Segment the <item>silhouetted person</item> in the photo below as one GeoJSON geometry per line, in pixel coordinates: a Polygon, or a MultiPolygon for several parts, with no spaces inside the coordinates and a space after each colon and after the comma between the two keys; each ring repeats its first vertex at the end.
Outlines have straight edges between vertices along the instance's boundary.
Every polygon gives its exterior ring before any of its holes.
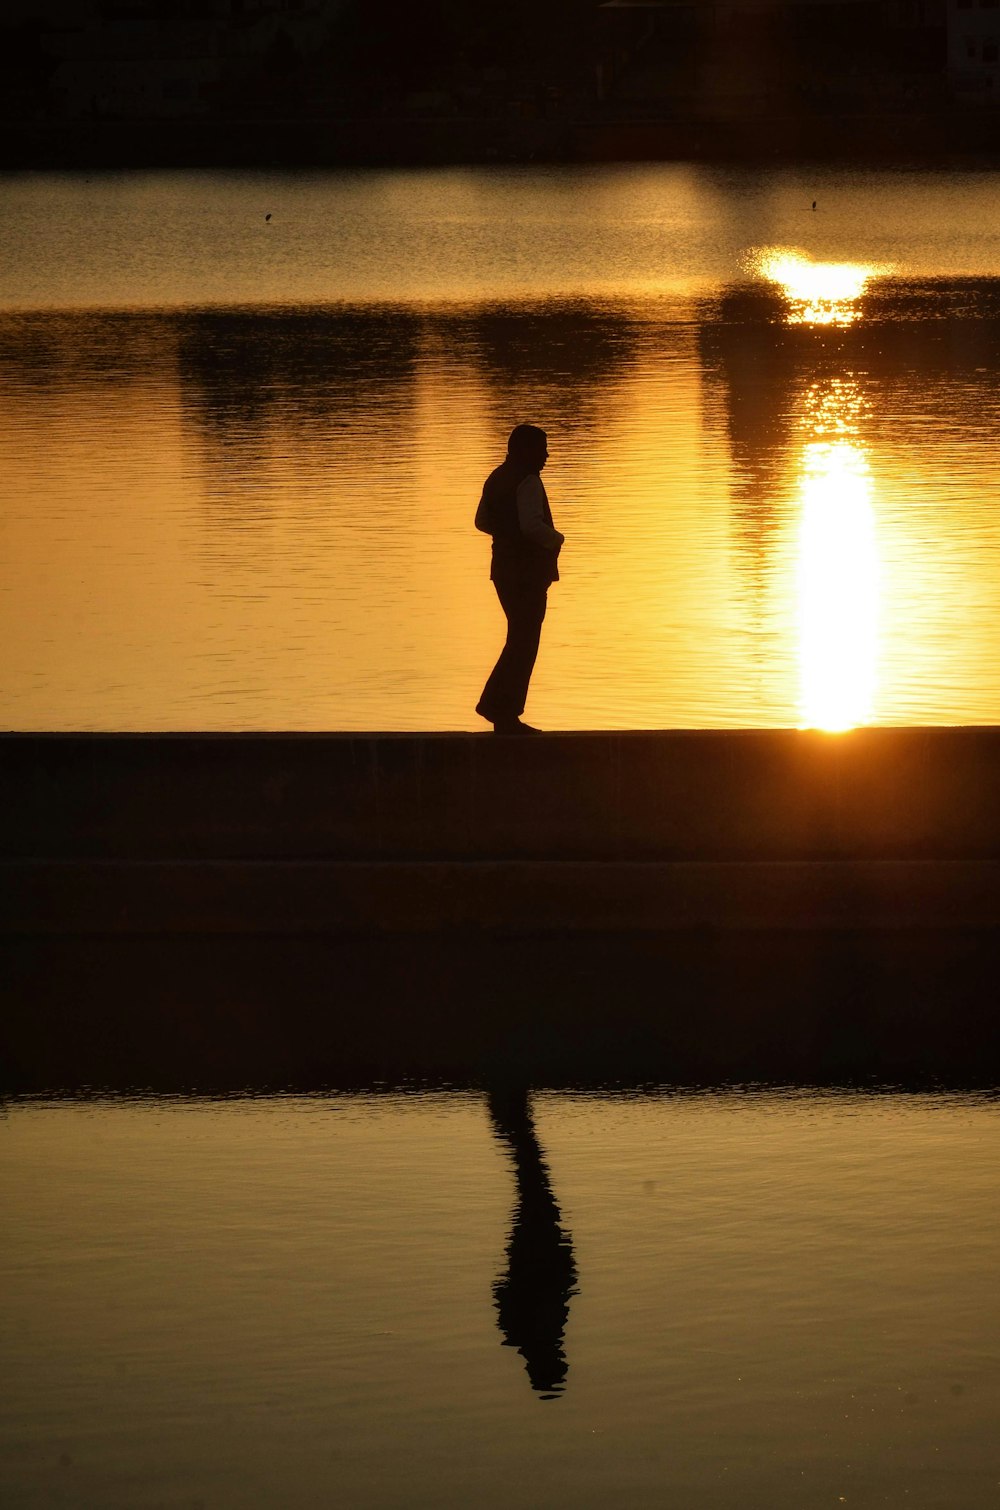
{"type": "Polygon", "coordinates": [[[506,460],[487,477],[475,521],[478,530],[493,536],[491,578],[508,624],[506,642],[475,709],[500,734],[531,734],[539,732],[521,721],[546,610],[548,586],[558,578],[557,558],[565,537],[555,528],[540,473],[548,457],[546,432],[530,424],[516,425],[509,438],[506,460]]]}
{"type": "Polygon", "coordinates": [[[533,1124],[527,1090],[490,1091],[489,1106],[494,1132],[513,1157],[516,1185],[516,1201],[506,1253],[508,1269],[493,1287],[498,1323],[506,1346],[515,1347],[524,1358],[531,1386],[548,1400],[560,1394],[569,1370],[563,1348],[563,1335],[577,1275],[570,1235],[560,1227],[560,1216],[533,1124]]]}

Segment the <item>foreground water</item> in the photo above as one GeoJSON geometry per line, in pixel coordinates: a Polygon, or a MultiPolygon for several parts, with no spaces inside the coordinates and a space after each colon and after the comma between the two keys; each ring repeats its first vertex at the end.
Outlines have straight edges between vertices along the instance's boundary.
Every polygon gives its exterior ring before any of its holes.
{"type": "Polygon", "coordinates": [[[0,304],[2,721],[10,728],[473,728],[476,697],[499,644],[502,622],[487,581],[487,544],[470,526],[480,486],[514,420],[533,419],[550,429],[549,492],[568,541],[528,711],[549,728],[992,722],[1000,721],[1000,487],[993,453],[1000,365],[1000,175],[657,167],[330,174],[136,174],[6,179],[0,304]]]}
{"type": "Polygon", "coordinates": [[[659,1092],[634,1095],[447,1093],[9,1102],[0,1131],[5,1219],[0,1258],[4,1387],[0,1413],[0,1495],[13,1507],[555,1506],[813,1507],[838,1506],[978,1507],[994,1502],[1000,1477],[996,1163],[997,1107],[993,1097],[798,1092],[659,1092]]]}

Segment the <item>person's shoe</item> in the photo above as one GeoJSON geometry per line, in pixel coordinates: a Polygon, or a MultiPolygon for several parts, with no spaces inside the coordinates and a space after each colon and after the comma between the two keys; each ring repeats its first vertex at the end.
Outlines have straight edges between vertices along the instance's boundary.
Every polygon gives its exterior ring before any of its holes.
{"type": "Polygon", "coordinates": [[[511,736],[536,735],[542,733],[538,729],[525,723],[517,718],[494,721],[494,730],[495,734],[511,736]]]}

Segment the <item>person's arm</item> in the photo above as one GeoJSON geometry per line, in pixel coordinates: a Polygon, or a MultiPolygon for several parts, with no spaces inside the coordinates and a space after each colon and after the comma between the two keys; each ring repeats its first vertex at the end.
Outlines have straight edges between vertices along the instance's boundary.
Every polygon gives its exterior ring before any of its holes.
{"type": "Polygon", "coordinates": [[[521,533],[535,544],[546,550],[558,552],[564,542],[564,536],[548,522],[544,487],[538,475],[530,475],[523,480],[517,490],[517,511],[521,533]]]}
{"type": "Polygon", "coordinates": [[[475,518],[475,528],[481,532],[491,534],[489,513],[490,513],[487,501],[486,490],[484,489],[477,511],[475,518]]]}

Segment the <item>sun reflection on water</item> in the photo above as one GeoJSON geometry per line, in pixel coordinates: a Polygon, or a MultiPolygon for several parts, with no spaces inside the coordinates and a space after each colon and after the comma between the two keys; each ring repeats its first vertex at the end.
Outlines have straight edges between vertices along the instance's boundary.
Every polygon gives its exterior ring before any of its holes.
{"type": "Polygon", "coordinates": [[[802,509],[798,567],[798,579],[802,717],[805,726],[840,732],[871,719],[877,679],[879,564],[869,468],[861,447],[854,440],[812,441],[805,447],[802,465],[802,509]]]}
{"type": "MultiPolygon", "coordinates": [[[[850,371],[814,383],[805,392],[802,412],[803,446],[800,462],[801,513],[798,558],[798,606],[801,685],[800,708],[803,725],[836,733],[871,720],[875,704],[879,647],[879,559],[871,476],[862,434],[866,406],[856,378],[850,371]]],[[[795,251],[772,247],[757,257],[758,272],[783,288],[788,302],[786,321],[794,325],[847,326],[861,318],[860,298],[870,278],[888,269],[873,264],[814,262],[795,251]]]]}
{"type": "Polygon", "coordinates": [[[789,302],[787,323],[795,324],[846,326],[861,317],[857,304],[869,280],[886,269],[874,264],[814,262],[796,251],[780,248],[770,248],[760,254],[755,263],[761,275],[782,287],[789,302]]]}

